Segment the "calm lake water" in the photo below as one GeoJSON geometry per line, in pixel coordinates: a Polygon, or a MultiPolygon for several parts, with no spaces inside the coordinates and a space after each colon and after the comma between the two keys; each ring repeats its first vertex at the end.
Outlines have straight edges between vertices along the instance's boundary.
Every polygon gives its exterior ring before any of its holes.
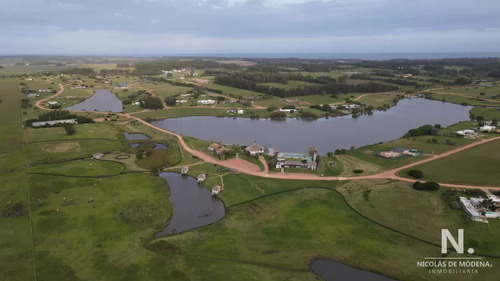
{"type": "Polygon", "coordinates": [[[209,190],[199,185],[196,179],[190,177],[186,177],[176,173],[161,173],[160,176],[169,182],[170,194],[169,199],[173,206],[173,214],[171,220],[164,230],[155,235],[158,237],[175,234],[216,222],[223,218],[225,214],[225,210],[223,202],[216,197],[212,196],[209,190]]]}
{"type": "Polygon", "coordinates": [[[357,281],[394,281],[396,280],[385,276],[368,271],[355,268],[346,265],[332,260],[313,260],[310,265],[311,269],[314,273],[322,276],[328,281],[342,281],[346,280],[357,281]]]}
{"type": "Polygon", "coordinates": [[[94,94],[86,100],[80,103],[70,107],[64,109],[70,110],[85,111],[94,111],[117,112],[122,112],[122,102],[116,96],[116,95],[107,90],[95,90],[94,94]]]}
{"type": "Polygon", "coordinates": [[[246,118],[196,117],[175,118],[153,121],[153,125],[181,134],[211,141],[218,141],[228,144],[249,145],[255,142],[268,147],[274,148],[282,152],[306,152],[309,147],[317,146],[322,154],[342,148],[359,147],[392,140],[402,137],[409,130],[427,124],[439,124],[446,126],[462,121],[469,120],[469,111],[472,107],[424,99],[406,99],[400,101],[397,106],[393,107],[386,111],[376,112],[371,116],[365,115],[355,118],[347,116],[310,121],[299,119],[288,119],[284,121],[279,121],[267,119],[254,120],[246,118]]]}

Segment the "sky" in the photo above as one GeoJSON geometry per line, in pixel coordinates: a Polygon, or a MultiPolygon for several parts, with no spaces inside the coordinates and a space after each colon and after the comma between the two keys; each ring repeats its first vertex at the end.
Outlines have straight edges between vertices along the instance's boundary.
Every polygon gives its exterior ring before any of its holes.
{"type": "Polygon", "coordinates": [[[223,54],[251,53],[373,53],[436,52],[500,52],[500,1],[496,0],[241,0],[0,0],[0,54],[6,55],[21,54],[223,54]]]}

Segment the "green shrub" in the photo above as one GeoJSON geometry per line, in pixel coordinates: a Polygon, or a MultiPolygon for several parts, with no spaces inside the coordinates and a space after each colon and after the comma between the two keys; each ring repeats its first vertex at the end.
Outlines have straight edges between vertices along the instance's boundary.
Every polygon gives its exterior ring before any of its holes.
{"type": "Polygon", "coordinates": [[[408,175],[414,178],[423,178],[423,172],[419,170],[415,170],[413,169],[409,171],[408,170],[408,175]]]}

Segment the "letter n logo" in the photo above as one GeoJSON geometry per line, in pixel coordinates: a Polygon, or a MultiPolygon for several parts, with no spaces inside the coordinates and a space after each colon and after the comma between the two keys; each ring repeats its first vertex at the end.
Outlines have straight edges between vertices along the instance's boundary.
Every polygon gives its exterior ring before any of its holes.
{"type": "Polygon", "coordinates": [[[442,229],[441,236],[441,253],[445,255],[448,251],[448,244],[447,242],[449,241],[457,253],[462,254],[464,253],[464,230],[462,229],[458,229],[458,242],[456,241],[448,229],[442,229]]]}

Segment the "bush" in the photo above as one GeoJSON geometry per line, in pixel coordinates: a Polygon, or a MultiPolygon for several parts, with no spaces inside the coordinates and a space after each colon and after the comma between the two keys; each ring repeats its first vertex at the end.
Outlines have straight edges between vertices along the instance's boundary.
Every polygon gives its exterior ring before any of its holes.
{"type": "Polygon", "coordinates": [[[360,174],[364,172],[363,170],[359,169],[355,169],[353,172],[353,173],[358,174],[360,174]]]}
{"type": "Polygon", "coordinates": [[[408,175],[414,178],[423,178],[423,172],[419,170],[410,170],[409,172],[408,170],[408,175]]]}
{"type": "Polygon", "coordinates": [[[8,208],[3,212],[3,216],[6,217],[13,217],[26,216],[28,213],[24,206],[22,202],[19,202],[8,208]]]}
{"type": "Polygon", "coordinates": [[[413,184],[413,188],[417,190],[426,191],[435,191],[439,189],[439,184],[435,182],[425,182],[425,183],[417,181],[413,184]]]}
{"type": "Polygon", "coordinates": [[[451,201],[453,202],[449,203],[449,207],[454,210],[460,210],[461,208],[460,204],[458,203],[460,202],[455,201],[451,201]]]}

